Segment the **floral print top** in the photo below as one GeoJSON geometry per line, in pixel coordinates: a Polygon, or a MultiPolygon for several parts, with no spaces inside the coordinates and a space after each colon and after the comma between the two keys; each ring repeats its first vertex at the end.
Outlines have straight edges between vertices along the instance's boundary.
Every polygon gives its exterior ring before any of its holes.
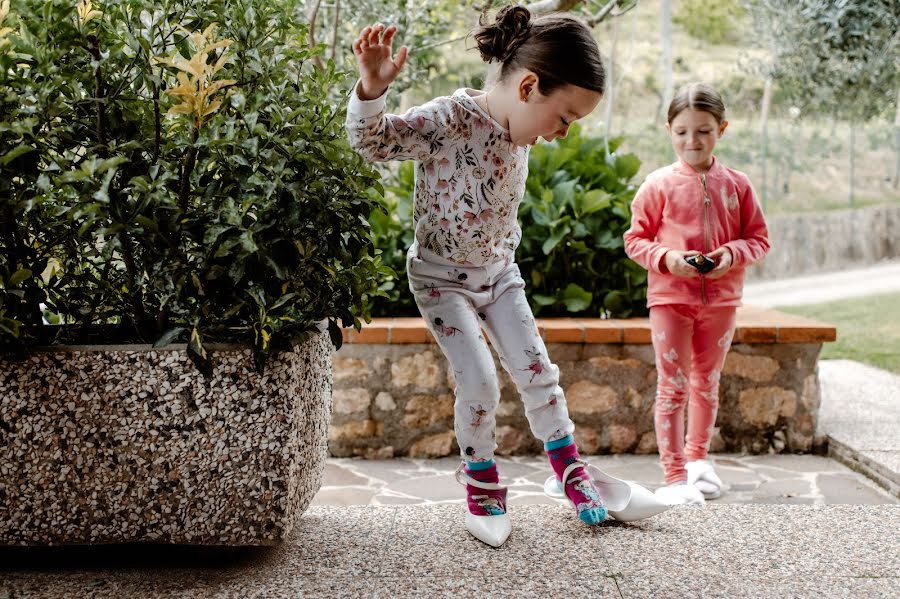
{"type": "Polygon", "coordinates": [[[528,148],[512,145],[508,131],[490,117],[472,98],[485,92],[469,89],[459,89],[450,96],[437,98],[421,106],[412,108],[402,115],[385,114],[385,95],[370,101],[359,100],[354,87],[348,106],[346,126],[352,147],[369,161],[417,160],[414,212],[415,237],[419,246],[450,262],[477,266],[511,261],[522,237],[516,211],[524,194],[528,168],[528,148]]]}

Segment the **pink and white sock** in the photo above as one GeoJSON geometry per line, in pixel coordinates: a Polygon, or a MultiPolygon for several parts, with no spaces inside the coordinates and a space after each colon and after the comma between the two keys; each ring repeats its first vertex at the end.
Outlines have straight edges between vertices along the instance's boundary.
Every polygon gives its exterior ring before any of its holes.
{"type": "MultiPolygon", "coordinates": [[[[507,490],[503,488],[498,490],[487,490],[466,484],[467,502],[470,513],[480,516],[502,515],[506,513],[506,498],[507,490]]],[[[499,476],[495,461],[491,460],[487,462],[467,462],[465,473],[470,477],[480,482],[499,484],[499,476]]]]}
{"type": "MultiPolygon", "coordinates": [[[[577,467],[571,471],[565,485],[564,492],[575,507],[580,519],[588,525],[598,524],[606,518],[607,512],[598,489],[583,467],[577,467]]],[[[564,438],[546,443],[545,449],[557,479],[561,483],[564,472],[572,464],[580,459],[573,437],[569,435],[564,438]]]]}

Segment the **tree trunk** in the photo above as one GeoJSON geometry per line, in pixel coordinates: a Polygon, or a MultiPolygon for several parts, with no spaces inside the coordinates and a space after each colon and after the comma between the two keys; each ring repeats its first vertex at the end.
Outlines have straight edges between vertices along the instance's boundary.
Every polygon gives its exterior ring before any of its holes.
{"type": "MultiPolygon", "coordinates": [[[[317,42],[315,37],[318,14],[322,0],[316,0],[312,5],[308,7],[308,16],[309,30],[308,34],[309,38],[309,42],[311,46],[315,46],[317,42]]],[[[324,64],[320,56],[316,55],[314,59],[315,64],[321,69],[324,69],[324,64]]]]}
{"type": "Polygon", "coordinates": [[[336,0],[335,5],[335,9],[331,47],[331,60],[337,64],[338,60],[339,34],[340,28],[340,13],[341,9],[340,0],[336,0]]]}
{"type": "Polygon", "coordinates": [[[613,25],[613,36],[609,59],[609,66],[605,122],[605,138],[608,153],[608,145],[611,132],[612,113],[618,90],[618,85],[616,81],[617,76],[615,70],[620,19],[615,19],[613,25]]]}
{"type": "Polygon", "coordinates": [[[855,152],[856,132],[857,124],[855,119],[851,119],[850,126],[850,137],[849,160],[850,171],[849,174],[849,206],[853,209],[855,202],[855,190],[854,186],[855,182],[855,152]]]}
{"type": "Polygon", "coordinates": [[[761,158],[761,184],[760,188],[761,202],[764,210],[766,209],[768,196],[767,156],[768,136],[768,117],[771,100],[771,96],[773,81],[772,77],[768,76],[765,81],[763,94],[760,111],[761,117],[761,146],[760,150],[761,158]]]}
{"type": "Polygon", "coordinates": [[[660,27],[662,51],[660,56],[662,77],[662,84],[660,114],[661,122],[667,122],[667,113],[669,104],[674,94],[672,38],[672,13],[670,0],[662,0],[660,4],[660,27]]]}
{"type": "Polygon", "coordinates": [[[895,170],[893,180],[893,188],[897,190],[900,185],[900,90],[898,90],[897,102],[894,125],[895,137],[895,151],[896,155],[895,170]]]}

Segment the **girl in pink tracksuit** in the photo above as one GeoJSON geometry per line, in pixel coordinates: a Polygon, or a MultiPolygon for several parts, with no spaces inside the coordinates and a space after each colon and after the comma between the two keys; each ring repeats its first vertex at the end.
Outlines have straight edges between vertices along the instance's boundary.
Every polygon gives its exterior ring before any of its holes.
{"type": "Polygon", "coordinates": [[[767,228],[759,202],[746,174],[722,165],[713,154],[714,146],[727,127],[724,105],[719,94],[706,84],[692,83],[680,89],[669,106],[666,127],[679,160],[650,174],[638,191],[632,205],[631,227],[624,235],[626,254],[649,271],[648,305],[658,375],[655,414],[656,436],[667,485],[656,492],[669,503],[698,503],[719,496],[723,485],[706,457],[717,414],[720,374],[734,334],[736,308],[740,306],[745,268],[764,257],[769,249],[767,228]],[[700,267],[711,260],[715,267],[703,274],[700,267]],[[687,436],[684,430],[685,403],[688,410],[687,436]]]}

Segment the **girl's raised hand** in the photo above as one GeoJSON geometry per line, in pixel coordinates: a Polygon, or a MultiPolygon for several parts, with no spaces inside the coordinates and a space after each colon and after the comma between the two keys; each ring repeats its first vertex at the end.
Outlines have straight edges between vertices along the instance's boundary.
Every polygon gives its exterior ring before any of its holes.
{"type": "Polygon", "coordinates": [[[396,54],[396,58],[392,58],[392,42],[397,29],[394,25],[386,28],[381,23],[365,27],[353,44],[353,50],[357,60],[360,73],[360,82],[357,93],[361,100],[369,100],[379,97],[396,78],[406,62],[408,51],[406,46],[401,47],[396,54]]]}
{"type": "Polygon", "coordinates": [[[678,277],[691,278],[699,276],[699,272],[685,260],[688,257],[700,254],[700,252],[694,251],[681,251],[669,249],[665,255],[665,264],[670,273],[678,277]]]}

